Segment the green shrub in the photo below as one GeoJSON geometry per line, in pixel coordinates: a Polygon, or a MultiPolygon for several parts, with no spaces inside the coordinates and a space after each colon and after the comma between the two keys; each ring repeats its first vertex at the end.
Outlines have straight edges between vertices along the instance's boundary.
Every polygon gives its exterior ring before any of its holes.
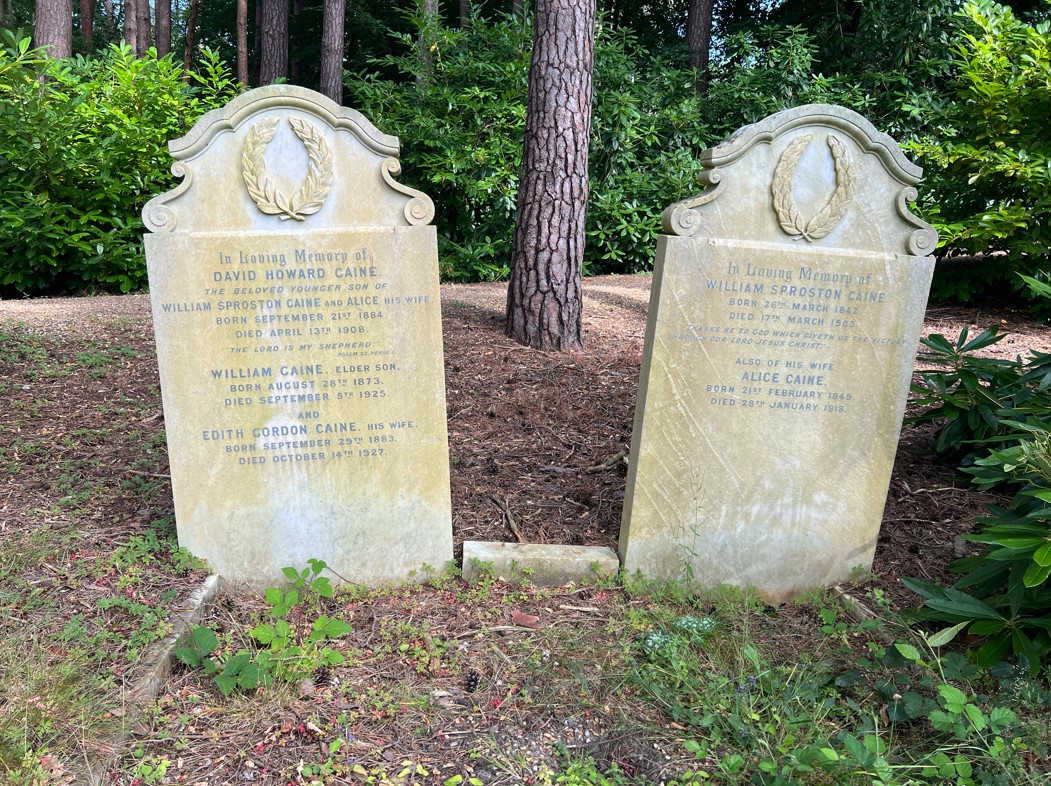
{"type": "Polygon", "coordinates": [[[924,598],[924,606],[917,617],[951,624],[942,636],[946,642],[962,630],[987,639],[975,655],[979,666],[992,667],[1012,653],[1022,666],[1035,674],[1051,649],[1051,531],[1051,431],[1032,428],[1031,436],[1012,448],[991,451],[990,456],[977,460],[975,467],[968,469],[977,484],[984,487],[1006,483],[1020,489],[1005,508],[991,504],[988,517],[979,518],[980,530],[964,539],[988,546],[982,554],[955,561],[949,569],[963,575],[948,589],[915,579],[902,579],[903,583],[924,598]]]}
{"type": "Polygon", "coordinates": [[[700,153],[718,138],[694,89],[692,73],[644,50],[627,34],[603,29],[597,40],[589,166],[591,193],[588,209],[585,254],[585,274],[634,273],[651,270],[661,215],[667,205],[701,191],[697,178],[701,172],[700,153]]]}
{"type": "MultiPolygon", "coordinates": [[[[933,406],[916,420],[941,423],[934,449],[955,458],[980,489],[1005,489],[1014,495],[1006,507],[991,505],[977,532],[964,539],[987,546],[983,554],[954,561],[949,570],[962,575],[949,589],[915,579],[901,580],[925,600],[916,617],[952,624],[940,636],[947,642],[962,630],[988,639],[975,655],[980,666],[991,667],[1011,653],[1034,673],[1051,650],[1051,410],[1051,354],[1035,352],[1023,360],[1008,361],[974,357],[972,353],[1000,339],[992,328],[968,342],[966,328],[954,344],[937,335],[923,341],[931,351],[921,357],[949,368],[945,371],[922,372],[918,402],[933,406]]],[[[1038,297],[1051,298],[1051,289],[1032,278],[1025,279],[1038,297]]]]}
{"type": "Polygon", "coordinates": [[[130,291],[142,288],[146,282],[140,214],[146,200],[174,186],[166,142],[184,133],[203,112],[225,103],[237,90],[228,72],[210,53],[204,53],[205,70],[185,81],[183,69],[169,57],[157,59],[154,52],[136,59],[126,46],[114,46],[98,59],[52,60],[29,48],[29,39],[17,41],[7,34],[5,50],[0,55],[0,295],[59,294],[83,290],[130,291]]]}
{"type": "MultiPolygon", "coordinates": [[[[433,57],[428,65],[420,60],[412,36],[401,36],[406,54],[385,58],[376,65],[402,73],[400,81],[362,73],[346,84],[355,104],[385,131],[401,137],[404,181],[421,187],[435,200],[444,278],[458,280],[494,280],[507,277],[521,164],[532,27],[508,16],[494,21],[478,19],[467,29],[427,28],[433,57]]],[[[591,187],[585,256],[585,272],[633,272],[650,269],[661,213],[667,205],[698,190],[699,153],[713,138],[705,125],[689,72],[670,65],[640,48],[627,33],[602,26],[597,39],[590,171],[591,187]]]]}
{"type": "Polygon", "coordinates": [[[385,132],[398,135],[402,144],[403,181],[427,192],[435,202],[443,278],[462,280],[495,280],[506,276],[516,193],[521,163],[530,46],[529,31],[513,19],[491,23],[479,18],[467,29],[454,30],[433,24],[427,27],[432,55],[429,67],[421,61],[413,36],[401,34],[404,54],[385,57],[376,65],[403,74],[398,82],[373,73],[357,75],[346,82],[353,104],[385,132]]]}
{"type": "Polygon", "coordinates": [[[1051,353],[1033,352],[1028,358],[1011,360],[982,357],[974,353],[1003,339],[995,325],[972,339],[966,327],[954,342],[939,334],[920,339],[926,350],[921,352],[920,361],[939,367],[919,372],[919,381],[912,386],[913,403],[926,409],[907,421],[914,424],[939,423],[933,450],[946,460],[966,466],[973,463],[975,452],[986,454],[991,446],[1006,445],[1017,439],[1016,421],[1042,423],[1051,415],[1051,353]]]}
{"type": "Polygon", "coordinates": [[[1010,9],[987,0],[975,0],[962,8],[962,28],[952,48],[955,77],[950,88],[951,99],[925,110],[926,135],[911,146],[927,169],[925,194],[926,216],[937,228],[944,248],[971,253],[1003,251],[1007,258],[962,269],[955,267],[951,275],[936,275],[934,297],[967,301],[995,288],[1021,289],[1014,271],[1035,273],[1046,267],[1051,247],[1051,74],[1051,25],[1046,21],[1034,27],[1020,22],[1010,9]]]}

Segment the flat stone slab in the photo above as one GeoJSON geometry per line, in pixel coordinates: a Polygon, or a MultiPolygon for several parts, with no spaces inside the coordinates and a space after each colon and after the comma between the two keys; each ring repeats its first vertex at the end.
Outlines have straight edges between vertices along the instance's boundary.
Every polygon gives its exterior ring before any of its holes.
{"type": "Polygon", "coordinates": [[[535,585],[557,586],[571,582],[579,582],[616,573],[620,566],[618,557],[610,548],[596,547],[468,541],[464,543],[462,576],[468,580],[476,580],[482,577],[489,566],[495,575],[507,580],[524,579],[535,585]]]}

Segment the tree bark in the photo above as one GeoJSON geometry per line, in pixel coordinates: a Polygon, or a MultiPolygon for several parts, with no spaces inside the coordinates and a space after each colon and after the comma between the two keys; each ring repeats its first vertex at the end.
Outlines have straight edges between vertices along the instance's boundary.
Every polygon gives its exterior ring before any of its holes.
{"type": "Polygon", "coordinates": [[[714,5],[714,0],[689,0],[686,35],[690,56],[690,66],[695,72],[695,87],[699,93],[703,94],[707,92],[710,79],[710,54],[714,5]]]}
{"type": "Polygon", "coordinates": [[[124,18],[123,39],[131,49],[135,56],[139,56],[141,53],[138,48],[140,39],[139,27],[141,20],[141,15],[139,10],[140,4],[148,0],[124,0],[124,18]]]}
{"type": "MultiPolygon", "coordinates": [[[[80,20],[80,32],[86,53],[91,54],[93,50],[93,40],[94,14],[95,4],[94,0],[79,0],[80,20]]],[[[0,13],[2,13],[3,0],[0,0],[0,13]]]]}
{"type": "Polygon", "coordinates": [[[57,59],[72,57],[72,6],[69,0],[37,0],[35,6],[34,45],[45,49],[50,57],[57,59]]]}
{"type": "Polygon", "coordinates": [[[171,34],[172,0],[155,0],[155,43],[158,59],[171,53],[171,34]]]}
{"type": "Polygon", "coordinates": [[[288,28],[289,6],[288,0],[261,0],[260,30],[261,38],[260,61],[260,73],[259,80],[261,85],[268,85],[280,78],[288,78],[288,28]]]}
{"type": "Polygon", "coordinates": [[[150,47],[152,35],[150,9],[150,0],[138,0],[139,21],[138,32],[138,42],[136,54],[140,56],[144,55],[150,47]]]}
{"type": "Polygon", "coordinates": [[[186,36],[183,59],[183,69],[188,75],[193,66],[193,59],[199,7],[199,0],[190,0],[190,3],[187,20],[186,36]]]}
{"type": "Polygon", "coordinates": [[[468,29],[470,27],[471,19],[471,4],[470,0],[460,0],[459,5],[459,12],[460,28],[464,30],[468,29]]]}
{"type": "Polygon", "coordinates": [[[107,29],[111,37],[113,36],[116,30],[116,19],[114,7],[112,0],[103,0],[103,6],[104,14],[106,17],[106,23],[107,29]]]}
{"type": "Polygon", "coordinates": [[[247,88],[249,79],[248,70],[247,18],[247,0],[237,0],[236,19],[236,37],[237,41],[236,72],[238,81],[247,88]]]}
{"type": "Polygon", "coordinates": [[[582,349],[581,283],[587,202],[589,194],[588,157],[591,116],[596,0],[538,0],[535,6],[535,33],[529,80],[522,177],[519,185],[506,317],[507,335],[521,343],[537,349],[562,351],[582,349]]]}
{"type": "Polygon", "coordinates": [[[433,28],[437,23],[436,18],[439,12],[439,0],[418,0],[421,19],[418,42],[420,61],[420,70],[417,76],[417,85],[427,84],[430,80],[433,67],[433,60],[431,49],[433,28]]]}
{"type": "Polygon", "coordinates": [[[320,92],[337,103],[342,104],[343,92],[344,27],[346,0],[324,0],[323,13],[322,52],[320,79],[320,92]]]}

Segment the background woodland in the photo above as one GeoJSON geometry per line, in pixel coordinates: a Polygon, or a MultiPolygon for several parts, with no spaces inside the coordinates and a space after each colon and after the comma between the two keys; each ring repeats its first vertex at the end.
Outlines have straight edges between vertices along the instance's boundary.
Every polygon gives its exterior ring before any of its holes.
{"type": "MultiPolygon", "coordinates": [[[[402,140],[404,181],[427,191],[436,201],[443,277],[455,281],[497,280],[507,277],[521,165],[532,28],[530,9],[519,1],[480,4],[380,3],[374,0],[181,2],[30,0],[0,0],[0,295],[142,290],[146,283],[139,212],[147,199],[174,186],[166,142],[188,130],[198,117],[247,87],[283,80],[332,93],[331,72],[338,74],[335,96],[402,140]]],[[[651,4],[603,0],[598,8],[584,274],[648,271],[663,207],[698,190],[699,153],[738,128],[785,107],[827,101],[853,108],[900,141],[926,171],[917,209],[940,230],[942,258],[933,298],[964,301],[1024,288],[1015,271],[1044,279],[1051,234],[1051,73],[1050,3],[936,0],[932,3],[712,0],[651,4]]]]}

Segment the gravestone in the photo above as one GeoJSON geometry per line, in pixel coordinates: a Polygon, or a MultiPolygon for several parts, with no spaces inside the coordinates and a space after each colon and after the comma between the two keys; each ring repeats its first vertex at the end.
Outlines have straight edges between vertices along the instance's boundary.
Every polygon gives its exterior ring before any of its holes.
{"type": "Polygon", "coordinates": [[[341,579],[374,585],[406,579],[426,564],[440,570],[453,554],[436,237],[431,199],[399,183],[398,138],[382,134],[363,116],[307,89],[283,85],[256,89],[203,116],[187,135],[169,144],[181,184],[144,207],[145,243],[179,542],[228,581],[262,587],[281,580],[281,568],[323,558],[341,579]]]}
{"type": "Polygon", "coordinates": [[[772,601],[847,579],[856,568],[870,568],[879,531],[932,273],[936,233],[908,211],[922,171],[906,159],[897,144],[854,112],[836,106],[812,105],[780,112],[740,131],[703,155],[705,192],[666,209],[658,244],[620,541],[620,555],[626,569],[657,578],[690,578],[707,585],[752,586],[772,601]]]}

